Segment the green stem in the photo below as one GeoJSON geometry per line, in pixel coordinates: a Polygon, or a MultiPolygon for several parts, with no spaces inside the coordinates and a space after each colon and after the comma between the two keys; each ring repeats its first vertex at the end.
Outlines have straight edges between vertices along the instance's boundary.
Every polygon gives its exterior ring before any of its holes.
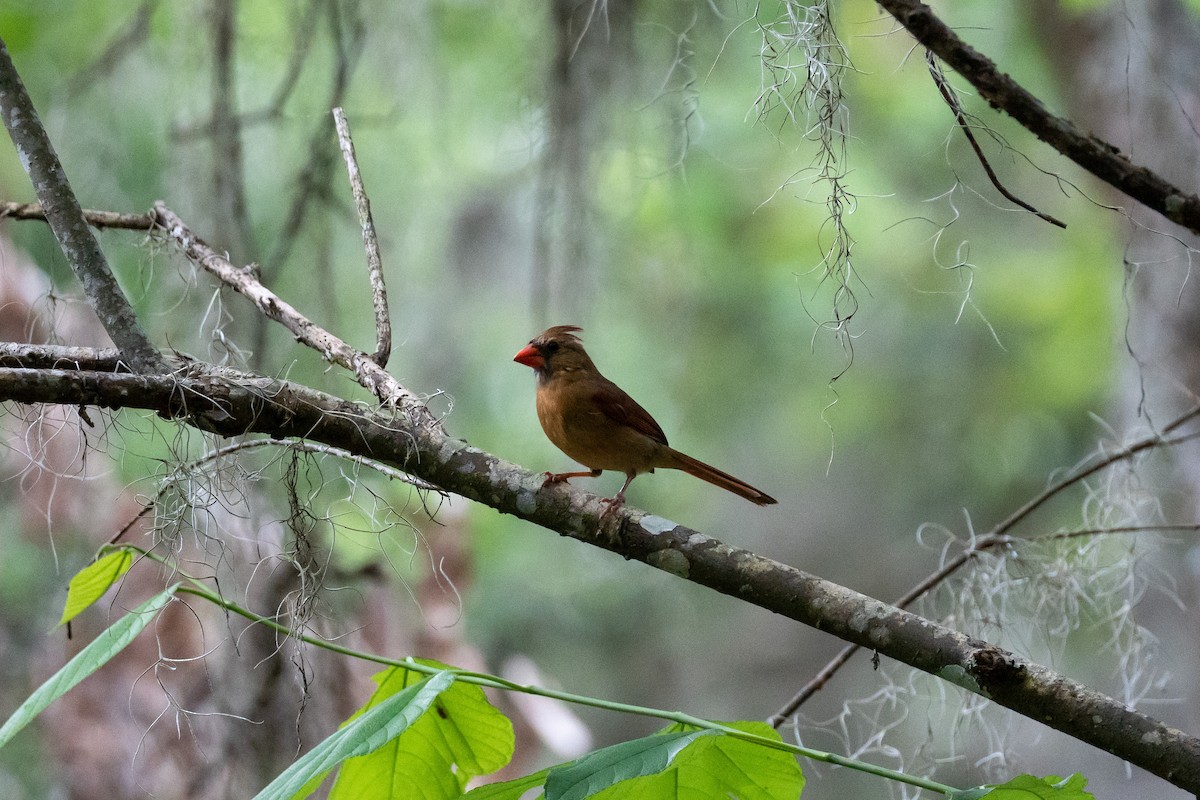
{"type": "MultiPolygon", "coordinates": [[[[848,768],[946,795],[956,792],[954,787],[839,755],[777,740],[740,730],[688,714],[600,699],[542,687],[515,683],[494,675],[466,670],[451,669],[457,680],[480,686],[541,696],[573,704],[648,717],[720,732],[731,737],[773,749],[788,752],[805,758],[848,768]]],[[[369,662],[431,674],[446,670],[439,667],[422,664],[411,658],[396,659],[350,648],[309,635],[296,633],[286,625],[246,609],[214,593],[198,579],[178,572],[188,582],[178,588],[177,594],[188,594],[204,599],[223,609],[289,637],[332,652],[369,662]]],[[[167,566],[166,560],[134,546],[125,547],[167,566]]]]}

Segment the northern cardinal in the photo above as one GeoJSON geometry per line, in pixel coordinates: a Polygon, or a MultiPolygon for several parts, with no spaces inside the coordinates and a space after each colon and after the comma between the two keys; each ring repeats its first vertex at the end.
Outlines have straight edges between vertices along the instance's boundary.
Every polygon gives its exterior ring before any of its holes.
{"type": "Polygon", "coordinates": [[[758,505],[775,504],[775,499],[735,477],[671,448],[661,428],[652,416],[619,387],[601,374],[585,351],[577,334],[583,329],[570,325],[561,325],[547,329],[516,354],[513,360],[534,369],[537,379],[536,404],[539,419],[548,438],[569,457],[588,467],[590,472],[547,473],[546,483],[562,482],[573,477],[597,477],[606,469],[626,474],[624,485],[609,502],[609,509],[623,504],[625,491],[636,476],[660,468],[678,469],[743,497],[758,505]]]}

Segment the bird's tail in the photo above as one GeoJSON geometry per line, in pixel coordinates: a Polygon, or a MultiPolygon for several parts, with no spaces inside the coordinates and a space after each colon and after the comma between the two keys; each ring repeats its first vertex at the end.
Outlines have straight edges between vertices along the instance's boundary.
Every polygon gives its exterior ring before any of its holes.
{"type": "Polygon", "coordinates": [[[765,505],[778,503],[775,499],[745,482],[729,474],[673,449],[668,448],[671,454],[673,463],[660,465],[681,470],[693,476],[738,495],[758,505],[765,505]]]}

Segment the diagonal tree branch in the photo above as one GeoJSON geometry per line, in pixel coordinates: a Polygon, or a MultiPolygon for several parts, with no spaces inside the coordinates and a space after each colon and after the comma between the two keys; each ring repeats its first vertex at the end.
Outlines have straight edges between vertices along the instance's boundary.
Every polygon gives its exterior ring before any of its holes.
{"type": "Polygon", "coordinates": [[[879,0],[879,5],[895,18],[922,45],[936,54],[973,85],[993,107],[1006,113],[1039,138],[1086,170],[1123,193],[1195,233],[1200,233],[1200,197],[1176,187],[1151,170],[1133,164],[1118,148],[1094,135],[1082,133],[1069,119],[1051,113],[1039,99],[998,68],[994,62],[965,42],[926,5],[918,0],[879,0]]]}
{"type": "Polygon", "coordinates": [[[316,350],[327,360],[349,369],[361,385],[368,389],[383,403],[399,406],[418,426],[435,426],[439,424],[423,402],[388,373],[369,355],[352,347],[346,342],[313,322],[262,284],[251,268],[239,269],[192,232],[175,213],[160,201],[154,207],[156,223],[162,227],[188,259],[252,301],[266,317],[283,325],[302,343],[316,350]]]}
{"type": "MultiPolygon", "coordinates": [[[[301,437],[384,462],[446,490],[565,535],[614,552],[819,629],[946,680],[1126,760],[1192,793],[1200,792],[1200,741],[1046,668],[991,645],[794,568],[723,543],[661,517],[628,508],[601,517],[607,507],[599,497],[567,485],[542,486],[542,477],[448,436],[437,427],[413,424],[403,415],[375,411],[293,383],[193,363],[176,375],[135,375],[68,369],[0,367],[0,400],[154,410],[164,416],[185,419],[226,436],[260,432],[275,437],[301,437]],[[200,398],[216,404],[226,416],[191,417],[193,406],[200,398]]],[[[0,344],[0,363],[67,363],[52,348],[0,344]]]]}
{"type": "Polygon", "coordinates": [[[153,373],[165,371],[166,367],[161,355],[149,340],[109,266],[96,238],[90,230],[60,162],[10,57],[6,45],[0,39],[0,114],[19,155],[52,230],[68,263],[80,281],[90,303],[109,336],[121,351],[124,359],[138,372],[153,373]]]}

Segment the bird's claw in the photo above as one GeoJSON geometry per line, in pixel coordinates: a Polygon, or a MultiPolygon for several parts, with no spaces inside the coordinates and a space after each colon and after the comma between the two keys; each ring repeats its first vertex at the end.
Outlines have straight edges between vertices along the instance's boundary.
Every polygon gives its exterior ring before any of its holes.
{"type": "Polygon", "coordinates": [[[611,498],[602,498],[600,501],[605,507],[600,516],[601,521],[605,519],[612,514],[622,508],[625,504],[625,498],[619,494],[611,498]]]}
{"type": "Polygon", "coordinates": [[[619,546],[622,541],[625,520],[618,517],[616,524],[605,533],[606,524],[611,516],[618,513],[625,505],[625,498],[619,494],[612,498],[601,498],[600,502],[604,507],[598,519],[598,535],[607,539],[612,545],[619,546]]]}
{"type": "Polygon", "coordinates": [[[561,474],[549,472],[542,473],[544,477],[543,484],[543,488],[546,486],[561,483],[568,483],[568,476],[561,474]]]}

